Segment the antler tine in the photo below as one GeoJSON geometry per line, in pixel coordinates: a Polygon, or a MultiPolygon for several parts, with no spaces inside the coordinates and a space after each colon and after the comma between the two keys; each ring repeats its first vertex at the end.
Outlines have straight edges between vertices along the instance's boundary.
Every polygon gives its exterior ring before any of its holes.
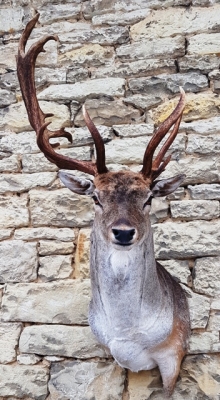
{"type": "Polygon", "coordinates": [[[29,50],[25,53],[25,47],[29,37],[35,25],[39,18],[40,14],[38,13],[27,25],[20,39],[19,44],[17,60],[17,73],[23,98],[27,111],[29,120],[31,125],[36,132],[38,146],[48,159],[54,163],[60,168],[66,169],[77,170],[94,175],[97,173],[97,169],[96,165],[88,161],[79,161],[57,153],[52,148],[60,144],[53,145],[49,143],[50,138],[61,137],[65,137],[72,143],[72,137],[70,133],[64,131],[64,128],[54,131],[50,131],[47,129],[48,123],[45,123],[45,118],[52,116],[54,114],[45,114],[41,109],[36,94],[35,79],[34,81],[35,64],[38,54],[44,51],[43,47],[47,41],[52,40],[58,41],[58,37],[55,35],[48,35],[39,40],[31,46],[29,50]]]}
{"type": "Polygon", "coordinates": [[[83,105],[82,109],[85,122],[93,138],[95,144],[97,156],[96,157],[96,164],[98,173],[104,173],[108,172],[108,170],[105,164],[105,149],[103,140],[98,130],[91,119],[85,107],[85,105],[83,105]]]}
{"type": "Polygon", "coordinates": [[[184,90],[180,87],[181,96],[179,101],[176,107],[166,120],[163,122],[154,134],[149,143],[144,154],[143,165],[141,172],[146,178],[150,178],[152,181],[157,176],[163,171],[170,160],[166,159],[163,164],[160,168],[160,164],[166,152],[174,140],[178,132],[179,127],[184,107],[185,107],[185,94],[184,90]],[[159,153],[153,163],[153,156],[156,149],[159,144],[168,132],[172,125],[175,125],[167,140],[164,144],[159,153]]]}

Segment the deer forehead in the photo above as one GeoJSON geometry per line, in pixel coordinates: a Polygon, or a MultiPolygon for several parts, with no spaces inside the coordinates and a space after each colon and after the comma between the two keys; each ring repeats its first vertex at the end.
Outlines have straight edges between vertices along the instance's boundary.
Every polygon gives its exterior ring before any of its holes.
{"type": "Polygon", "coordinates": [[[150,182],[142,176],[142,174],[129,171],[120,171],[118,172],[108,172],[104,174],[97,175],[94,179],[94,184],[97,190],[101,192],[117,193],[131,194],[133,193],[143,195],[150,191],[150,182]]]}

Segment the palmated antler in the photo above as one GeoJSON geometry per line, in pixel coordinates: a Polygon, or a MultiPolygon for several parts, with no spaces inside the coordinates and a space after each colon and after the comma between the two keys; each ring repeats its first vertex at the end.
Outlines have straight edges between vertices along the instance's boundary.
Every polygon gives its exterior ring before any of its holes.
{"type": "Polygon", "coordinates": [[[29,50],[25,53],[25,47],[29,37],[38,19],[40,14],[37,14],[27,25],[20,39],[17,60],[17,73],[23,98],[27,111],[29,120],[31,125],[36,132],[37,136],[37,144],[48,160],[54,163],[60,168],[64,169],[77,170],[93,175],[107,172],[107,169],[105,165],[105,153],[104,144],[101,136],[91,120],[87,112],[84,107],[83,113],[86,123],[94,140],[97,156],[97,160],[96,164],[89,161],[79,161],[55,152],[53,148],[58,146],[59,142],[53,145],[50,142],[50,138],[65,137],[72,143],[72,136],[62,128],[55,131],[51,131],[47,129],[50,122],[45,122],[45,118],[53,116],[53,114],[45,114],[41,109],[36,95],[36,91],[34,75],[35,69],[35,64],[38,54],[45,51],[43,47],[47,41],[52,40],[58,41],[58,37],[55,35],[48,35],[39,40],[31,46],[29,50]]]}
{"type": "Polygon", "coordinates": [[[181,95],[178,104],[174,110],[165,121],[161,124],[152,137],[146,149],[144,156],[143,163],[143,167],[141,173],[152,182],[163,172],[166,166],[169,162],[172,156],[169,156],[163,160],[164,157],[171,144],[172,144],[178,132],[179,127],[182,115],[185,105],[185,94],[184,89],[180,88],[181,95]],[[174,125],[173,129],[155,159],[153,161],[153,156],[156,149],[159,144],[168,132],[173,125],[174,125]]]}

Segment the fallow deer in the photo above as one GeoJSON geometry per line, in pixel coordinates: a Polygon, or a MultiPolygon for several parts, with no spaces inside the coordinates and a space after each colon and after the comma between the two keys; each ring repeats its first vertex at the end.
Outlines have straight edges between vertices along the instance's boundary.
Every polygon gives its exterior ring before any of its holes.
{"type": "Polygon", "coordinates": [[[60,169],[77,170],[94,176],[94,180],[80,178],[65,172],[59,172],[60,179],[69,189],[78,194],[91,196],[95,204],[95,217],[91,237],[91,256],[90,260],[92,295],[89,312],[89,325],[101,344],[107,347],[119,365],[133,371],[148,370],[158,366],[162,377],[165,392],[168,396],[172,394],[179,371],[182,359],[186,352],[190,332],[189,313],[184,291],[174,278],[155,259],[152,232],[149,215],[151,199],[154,197],[165,196],[174,191],[183,181],[184,174],[168,179],[157,179],[172,157],[163,158],[177,134],[185,103],[185,92],[181,89],[180,99],[175,109],[154,133],[145,151],[142,170],[137,173],[130,171],[109,172],[105,163],[105,150],[103,140],[84,107],[83,113],[86,124],[94,140],[97,155],[96,163],[85,161],[79,161],[57,153],[50,142],[50,138],[65,137],[71,142],[72,136],[63,129],[52,131],[48,130],[48,123],[44,120],[51,115],[43,113],[37,100],[34,76],[36,58],[48,40],[57,40],[57,36],[49,35],[39,40],[25,53],[26,43],[39,17],[38,13],[27,25],[20,40],[17,61],[17,72],[30,123],[37,135],[37,144],[48,160],[56,164],[60,169]],[[166,141],[155,158],[153,159],[154,152],[171,127],[173,128],[166,141]]]}

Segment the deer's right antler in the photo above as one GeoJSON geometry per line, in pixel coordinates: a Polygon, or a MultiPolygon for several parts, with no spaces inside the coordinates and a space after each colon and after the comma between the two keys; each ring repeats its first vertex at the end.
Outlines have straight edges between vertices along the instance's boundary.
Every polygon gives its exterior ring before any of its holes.
{"type": "Polygon", "coordinates": [[[45,118],[53,116],[53,114],[45,114],[41,109],[36,95],[35,78],[34,80],[35,65],[38,54],[45,51],[42,47],[50,40],[58,40],[57,35],[48,35],[39,40],[31,46],[29,50],[25,53],[25,47],[28,39],[40,15],[39,12],[27,25],[20,39],[17,60],[17,73],[23,98],[27,111],[29,120],[31,125],[36,132],[37,136],[37,144],[48,160],[54,163],[60,168],[64,169],[77,170],[93,175],[107,172],[107,169],[105,165],[105,153],[104,144],[100,134],[94,125],[85,109],[83,111],[85,120],[94,140],[97,156],[97,160],[96,164],[89,161],[81,161],[56,153],[53,148],[58,146],[59,142],[53,146],[50,142],[50,138],[65,137],[72,143],[72,137],[70,133],[65,132],[64,128],[54,131],[47,130],[49,123],[45,122],[45,118]]]}

